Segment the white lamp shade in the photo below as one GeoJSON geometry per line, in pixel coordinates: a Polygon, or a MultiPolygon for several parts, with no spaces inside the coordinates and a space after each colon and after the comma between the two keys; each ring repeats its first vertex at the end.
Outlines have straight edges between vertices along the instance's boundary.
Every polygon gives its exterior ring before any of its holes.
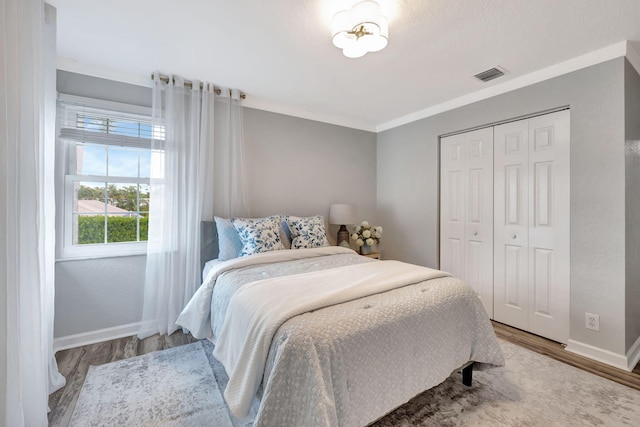
{"type": "Polygon", "coordinates": [[[329,219],[329,224],[340,225],[346,225],[355,223],[355,206],[350,204],[334,204],[330,206],[329,219]]]}

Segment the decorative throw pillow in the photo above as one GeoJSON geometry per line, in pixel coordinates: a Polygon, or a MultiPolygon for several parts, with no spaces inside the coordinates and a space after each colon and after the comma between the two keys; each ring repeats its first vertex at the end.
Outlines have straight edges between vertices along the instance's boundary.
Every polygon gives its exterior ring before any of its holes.
{"type": "Polygon", "coordinates": [[[323,217],[319,215],[312,217],[300,217],[290,216],[286,218],[291,232],[292,240],[292,249],[313,248],[321,247],[330,245],[326,236],[326,232],[323,217]]]}
{"type": "Polygon", "coordinates": [[[244,256],[264,252],[276,250],[284,250],[285,248],[280,238],[280,226],[281,218],[279,215],[265,218],[233,218],[232,222],[243,245],[240,256],[244,256]]]}
{"type": "Polygon", "coordinates": [[[224,261],[236,258],[240,256],[240,253],[243,247],[243,244],[230,218],[214,217],[218,235],[218,243],[219,249],[218,260],[224,261]]]}

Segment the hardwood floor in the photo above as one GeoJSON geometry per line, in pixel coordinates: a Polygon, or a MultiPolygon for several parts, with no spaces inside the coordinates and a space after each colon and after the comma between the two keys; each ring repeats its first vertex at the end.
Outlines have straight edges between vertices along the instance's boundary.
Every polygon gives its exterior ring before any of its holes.
{"type": "Polygon", "coordinates": [[[562,344],[517,329],[497,322],[492,322],[497,336],[520,346],[562,362],[611,380],[635,389],[640,391],[640,362],[631,373],[590,359],[565,350],[562,344]]]}
{"type": "MultiPolygon", "coordinates": [[[[56,354],[59,370],[67,380],[67,385],[49,397],[49,426],[63,427],[68,425],[90,365],[99,365],[197,341],[190,335],[177,332],[169,336],[154,335],[141,341],[133,336],[61,351],[56,354]]],[[[592,373],[635,389],[640,390],[640,363],[636,366],[633,372],[627,372],[566,351],[561,344],[546,339],[493,321],[494,329],[498,337],[528,349],[592,373]]]]}

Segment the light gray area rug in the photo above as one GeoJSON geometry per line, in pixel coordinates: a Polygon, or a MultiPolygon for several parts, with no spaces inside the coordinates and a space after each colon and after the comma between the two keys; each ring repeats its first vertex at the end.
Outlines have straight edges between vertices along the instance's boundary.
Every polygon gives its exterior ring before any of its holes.
{"type": "MultiPolygon", "coordinates": [[[[469,388],[461,384],[460,374],[454,374],[442,384],[417,396],[409,402],[372,424],[377,427],[400,426],[521,426],[640,426],[640,392],[538,354],[504,341],[500,340],[507,366],[474,373],[473,386],[469,388]]],[[[223,368],[211,355],[213,347],[209,342],[200,342],[92,368],[87,377],[72,419],[72,425],[80,426],[103,425],[141,425],[226,426],[243,427],[252,425],[251,415],[243,420],[236,419],[228,410],[219,390],[224,390],[228,379],[223,368]],[[166,406],[171,406],[171,411],[163,412],[166,406]]],[[[252,412],[255,417],[255,405],[252,412]]]]}
{"type": "Polygon", "coordinates": [[[91,366],[81,391],[70,422],[71,426],[83,427],[92,426],[207,426],[232,427],[223,398],[217,386],[209,361],[200,342],[194,343],[99,366],[91,366]]]}
{"type": "Polygon", "coordinates": [[[403,426],[506,426],[534,427],[567,426],[640,426],[640,391],[635,390],[499,339],[506,361],[504,367],[474,372],[473,385],[469,388],[461,384],[460,375],[456,373],[438,386],[423,393],[373,424],[374,427],[403,426]]]}

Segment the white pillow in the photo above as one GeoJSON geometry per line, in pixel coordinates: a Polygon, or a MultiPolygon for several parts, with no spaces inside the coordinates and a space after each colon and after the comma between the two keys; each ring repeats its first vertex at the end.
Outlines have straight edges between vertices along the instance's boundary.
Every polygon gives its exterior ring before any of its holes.
{"type": "Polygon", "coordinates": [[[240,257],[268,251],[279,250],[284,250],[285,248],[280,238],[280,226],[281,218],[280,215],[263,218],[232,218],[232,222],[238,233],[238,235],[243,244],[243,247],[239,255],[240,257]]]}
{"type": "Polygon", "coordinates": [[[292,240],[292,249],[313,248],[328,246],[330,246],[327,237],[323,217],[319,215],[312,217],[303,217],[287,216],[287,223],[291,232],[292,240]]]}

